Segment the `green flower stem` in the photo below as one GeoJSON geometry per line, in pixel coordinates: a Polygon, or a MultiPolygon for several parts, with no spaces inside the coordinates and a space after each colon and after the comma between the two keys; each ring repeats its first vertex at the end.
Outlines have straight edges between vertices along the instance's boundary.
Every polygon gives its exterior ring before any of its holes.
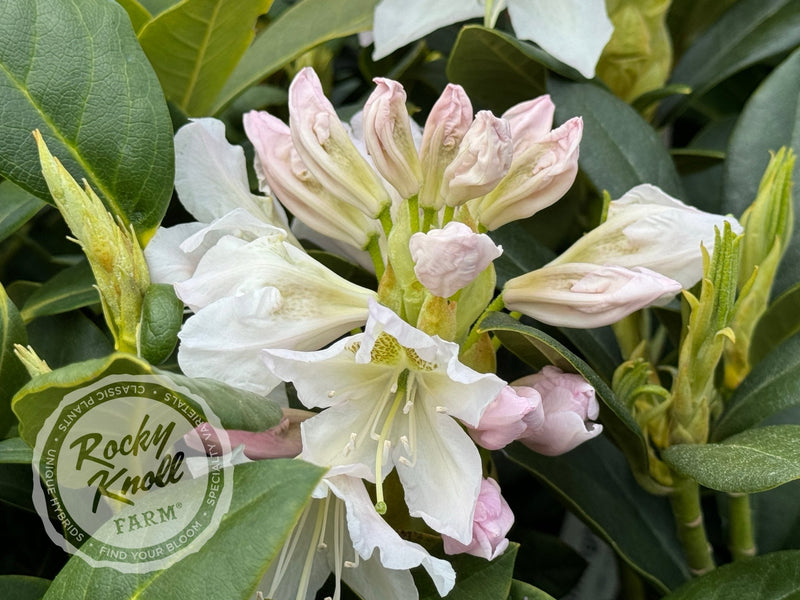
{"type": "Polygon", "coordinates": [[[390,207],[388,204],[378,216],[380,222],[386,236],[388,237],[391,231],[392,227],[392,221],[391,216],[390,207]]]}
{"type": "Polygon", "coordinates": [[[714,569],[715,565],[711,548],[706,535],[701,507],[699,485],[693,480],[689,479],[677,480],[677,481],[670,495],[670,501],[677,528],[678,537],[684,549],[690,570],[694,576],[700,576],[714,569]]]}
{"type": "Polygon", "coordinates": [[[734,561],[751,557],[756,554],[756,549],[753,532],[752,514],[750,505],[749,494],[729,494],[729,547],[734,561]]]}
{"type": "Polygon", "coordinates": [[[427,207],[423,209],[423,217],[422,232],[427,233],[431,228],[434,223],[438,224],[437,219],[437,211],[431,208],[427,207]]]}
{"type": "Polygon", "coordinates": [[[452,221],[454,217],[455,211],[455,207],[449,206],[445,206],[443,214],[442,225],[443,226],[452,221]]]}
{"type": "Polygon", "coordinates": [[[419,208],[418,195],[414,195],[407,200],[407,205],[409,214],[410,232],[419,232],[420,230],[419,208]]]}
{"type": "Polygon", "coordinates": [[[374,235],[369,241],[366,248],[374,264],[377,280],[380,281],[385,271],[385,267],[380,248],[379,239],[377,235],[374,235]]]}

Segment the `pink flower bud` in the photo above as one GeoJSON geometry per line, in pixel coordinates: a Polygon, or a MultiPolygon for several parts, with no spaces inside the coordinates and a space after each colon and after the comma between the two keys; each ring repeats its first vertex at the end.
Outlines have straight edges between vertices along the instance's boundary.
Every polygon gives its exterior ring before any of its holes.
{"type": "Polygon", "coordinates": [[[442,229],[431,230],[427,233],[416,233],[409,239],[409,248],[412,259],[415,263],[414,270],[418,280],[435,295],[447,298],[470,283],[496,258],[502,253],[502,248],[495,245],[487,235],[474,233],[466,224],[453,221],[449,223],[442,229]]]}
{"type": "Polygon", "coordinates": [[[376,217],[390,204],[391,200],[379,177],[354,145],[345,127],[338,118],[332,105],[324,95],[319,79],[313,69],[306,67],[297,74],[289,88],[289,102],[291,134],[296,149],[303,162],[314,175],[331,193],[360,210],[369,217],[376,217]]]}
{"type": "Polygon", "coordinates": [[[326,189],[307,168],[296,151],[289,128],[279,119],[265,112],[251,111],[243,116],[244,129],[256,152],[254,163],[261,189],[271,189],[281,202],[301,221],[319,233],[359,248],[364,248],[372,236],[377,234],[375,223],[359,210],[337,198],[326,189]]]}
{"type": "Polygon", "coordinates": [[[467,546],[443,534],[444,550],[449,555],[465,553],[491,560],[502,554],[508,546],[509,542],[506,536],[514,521],[514,515],[508,504],[501,495],[499,485],[492,478],[482,479],[481,487],[475,508],[473,520],[473,539],[467,546]]]}
{"type": "Polygon", "coordinates": [[[374,163],[375,167],[400,194],[404,198],[408,198],[418,193],[422,176],[420,162],[414,142],[405,103],[406,95],[401,84],[390,79],[375,78],[376,88],[370,96],[363,109],[363,131],[366,148],[374,163]]]}
{"type": "Polygon", "coordinates": [[[469,200],[483,195],[491,191],[506,174],[512,161],[513,148],[510,128],[508,122],[495,116],[489,111],[480,111],[462,140],[457,155],[444,171],[442,191],[447,205],[458,206],[469,200]]]}
{"type": "Polygon", "coordinates": [[[537,428],[531,426],[519,440],[529,448],[541,454],[555,456],[568,452],[580,444],[597,436],[602,432],[602,425],[591,422],[599,416],[599,407],[593,387],[580,375],[565,373],[553,366],[545,366],[540,372],[515,381],[512,385],[531,387],[538,391],[541,397],[544,416],[543,423],[537,428]]]}
{"type": "Polygon", "coordinates": [[[499,450],[522,436],[529,427],[536,429],[544,423],[544,415],[539,392],[532,388],[522,386],[518,387],[506,386],[486,408],[476,428],[468,428],[468,433],[477,444],[489,450],[499,450]]]}
{"type": "Polygon", "coordinates": [[[630,269],[614,266],[600,266],[587,263],[569,263],[565,264],[551,264],[508,281],[503,289],[503,297],[506,307],[551,325],[579,328],[593,328],[611,324],[641,308],[666,300],[680,291],[680,283],[648,269],[637,267],[630,269]]]}
{"type": "Polygon", "coordinates": [[[531,100],[520,103],[507,110],[502,116],[510,124],[515,153],[521,152],[546,137],[551,131],[555,108],[549,95],[543,95],[531,100]]]}
{"type": "Polygon", "coordinates": [[[264,431],[256,432],[215,428],[206,423],[196,428],[197,435],[187,434],[184,438],[188,444],[196,450],[200,450],[196,443],[196,437],[200,439],[207,453],[211,455],[219,455],[220,449],[220,438],[227,435],[227,445],[232,449],[244,445],[244,455],[251,460],[257,460],[273,458],[293,458],[299,455],[302,450],[302,446],[299,423],[284,415],[278,425],[264,431]]]}
{"type": "Polygon", "coordinates": [[[490,231],[512,221],[529,217],[560,199],[573,184],[578,168],[579,145],[582,134],[583,123],[581,117],[575,117],[539,140],[519,151],[515,148],[513,161],[507,174],[492,191],[481,200],[477,207],[478,221],[490,231]]]}
{"type": "Polygon", "coordinates": [[[441,188],[444,171],[457,154],[462,140],[470,127],[473,119],[472,105],[466,93],[460,85],[448,84],[430,112],[424,128],[420,151],[420,158],[423,174],[423,181],[419,196],[419,203],[421,207],[441,209],[444,204],[441,188]]]}

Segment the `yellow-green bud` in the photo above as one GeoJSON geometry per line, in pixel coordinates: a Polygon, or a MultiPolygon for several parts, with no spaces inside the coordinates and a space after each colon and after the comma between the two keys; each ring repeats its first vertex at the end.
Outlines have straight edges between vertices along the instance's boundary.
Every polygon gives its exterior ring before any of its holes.
{"type": "Polygon", "coordinates": [[[32,378],[53,371],[44,360],[40,358],[31,346],[23,346],[19,344],[14,344],[14,351],[15,354],[32,378]]]}
{"type": "Polygon", "coordinates": [[[148,271],[142,250],[132,229],[127,229],[108,212],[102,202],[86,182],[84,191],[58,160],[52,156],[38,130],[33,132],[38,146],[42,171],[55,204],[87,257],[96,280],[106,321],[115,339],[115,349],[122,351],[136,353],[136,332],[141,314],[142,297],[150,283],[148,271]]]}

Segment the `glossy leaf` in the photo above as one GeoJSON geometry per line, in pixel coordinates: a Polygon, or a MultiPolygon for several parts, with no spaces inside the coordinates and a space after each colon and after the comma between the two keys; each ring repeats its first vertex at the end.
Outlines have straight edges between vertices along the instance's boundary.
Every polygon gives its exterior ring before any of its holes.
{"type": "Polygon", "coordinates": [[[447,76],[454,83],[462,85],[473,100],[499,114],[515,104],[545,94],[545,82],[547,70],[542,63],[545,53],[532,45],[502,32],[475,25],[468,25],[461,30],[450,54],[447,66],[447,76]]]}
{"type": "Polygon", "coordinates": [[[30,194],[10,181],[2,181],[0,185],[0,241],[6,239],[38,212],[46,204],[41,200],[30,194]]]}
{"type": "Polygon", "coordinates": [[[794,336],[782,344],[755,366],[728,401],[725,411],[712,430],[712,441],[721,441],[735,434],[757,425],[770,416],[791,407],[800,405],[800,336],[794,336]]]}
{"type": "Polygon", "coordinates": [[[113,351],[113,343],[106,333],[93,321],[78,310],[67,313],[40,317],[27,324],[28,341],[40,357],[53,369],[75,362],[105,356],[113,351]]]}
{"type": "Polygon", "coordinates": [[[32,464],[33,458],[33,454],[32,447],[18,437],[13,437],[8,439],[0,441],[0,463],[9,464],[32,464]]]}
{"type": "MultiPolygon", "coordinates": [[[[452,591],[446,596],[447,600],[470,600],[480,598],[507,598],[510,591],[512,575],[519,545],[512,542],[502,555],[491,561],[465,554],[451,556],[443,555],[445,559],[451,562],[456,573],[456,584],[452,591]]],[[[421,600],[440,600],[440,596],[433,586],[427,575],[423,575],[417,582],[421,600]]],[[[431,552],[435,555],[442,556],[441,549],[441,542],[425,543],[420,540],[414,540],[420,542],[431,552]]]]}
{"type": "Polygon", "coordinates": [[[177,344],[177,334],[181,327],[184,307],[183,302],[176,297],[172,284],[151,284],[146,291],[142,304],[142,316],[138,338],[139,352],[141,356],[153,364],[160,364],[168,358],[177,344]]]}
{"type": "Polygon", "coordinates": [[[32,496],[33,469],[31,463],[26,464],[0,464],[0,501],[11,506],[30,512],[34,511],[32,496]]]}
{"type": "Polygon", "coordinates": [[[126,11],[133,27],[134,31],[138,34],[143,27],[152,19],[152,16],[146,8],[136,0],[116,0],[126,11]]]}
{"type": "Polygon", "coordinates": [[[220,93],[211,111],[215,115],[243,91],[275,72],[289,62],[317,45],[327,41],[371,29],[373,12],[377,0],[350,0],[344,3],[332,2],[328,0],[302,0],[283,12],[273,23],[258,33],[254,41],[244,54],[220,93]]]}
{"type": "Polygon", "coordinates": [[[678,472],[692,478],[705,487],[731,493],[752,493],[770,489],[796,479],[800,478],[800,425],[776,425],[748,430],[726,439],[722,443],[704,444],[683,444],[669,447],[662,454],[663,460],[678,472]]]}
{"type": "Polygon", "coordinates": [[[252,595],[262,575],[279,551],[290,530],[297,521],[314,488],[324,473],[324,469],[301,461],[284,459],[273,459],[241,465],[234,468],[233,495],[229,510],[222,518],[218,529],[199,551],[189,555],[166,569],[138,575],[122,573],[110,568],[96,569],[74,556],[53,581],[45,599],[66,600],[81,598],[136,598],[140,600],[174,598],[247,598],[252,595]]]}
{"type": "Polygon", "coordinates": [[[787,290],[770,305],[759,320],[751,340],[750,355],[751,364],[756,364],[779,345],[800,332],[800,292],[800,282],[787,290]]]}
{"type": "Polygon", "coordinates": [[[0,575],[0,597],[17,600],[40,600],[47,590],[50,584],[49,580],[37,577],[18,575],[0,575]]]}
{"type": "Polygon", "coordinates": [[[552,596],[541,590],[527,583],[514,579],[511,583],[511,588],[508,600],[555,600],[552,596]]]}
{"type": "Polygon", "coordinates": [[[607,433],[612,436],[625,453],[643,485],[650,485],[647,452],[643,435],[639,427],[625,406],[616,397],[610,388],[586,363],[555,339],[538,330],[521,324],[504,313],[492,313],[482,322],[480,330],[493,332],[500,340],[502,344],[526,363],[537,369],[547,364],[552,364],[567,372],[576,372],[583,376],[594,388],[601,405],[601,418],[607,433]]]}
{"type": "Polygon", "coordinates": [[[548,83],[548,90],[556,107],[556,121],[561,123],[577,115],[582,116],[584,125],[580,151],[579,166],[599,191],[607,190],[613,198],[618,198],[633,187],[642,183],[650,183],[677,197],[681,198],[681,184],[668,152],[652,127],[632,108],[609,92],[591,83],[573,83],[552,76],[548,83]]]}
{"type": "MultiPolygon", "coordinates": [[[[723,183],[723,211],[740,215],[755,198],[759,183],[770,158],[769,151],[776,151],[782,146],[788,146],[794,149],[795,154],[800,154],[800,48],[791,55],[768,77],[747,102],[731,138],[723,183]]],[[[780,265],[773,288],[773,293],[780,293],[800,281],[800,182],[800,162],[796,162],[793,174],[794,181],[793,196],[795,208],[794,235],[780,265]]],[[[796,29],[800,35],[800,3],[794,2],[794,8],[798,21],[796,29]]]]}
{"type": "Polygon", "coordinates": [[[672,102],[665,102],[662,110],[670,117],[679,114],[690,102],[730,76],[765,59],[791,49],[800,42],[800,5],[794,0],[741,0],[733,5],[722,17],[700,36],[685,53],[675,68],[670,79],[671,83],[681,83],[690,86],[694,92],[692,96],[672,102]]]}
{"type": "Polygon", "coordinates": [[[0,284],[0,439],[4,438],[6,433],[15,421],[10,405],[12,397],[28,378],[27,372],[14,353],[14,344],[26,345],[27,341],[26,330],[17,308],[7,295],[4,288],[0,284]]]}
{"type": "Polygon", "coordinates": [[[268,11],[273,0],[183,0],[150,21],[139,34],[139,40],[158,76],[166,97],[188,116],[206,116],[218,94],[255,35],[255,24],[258,17],[268,11]]]}
{"type": "Polygon", "coordinates": [[[95,284],[95,280],[88,262],[83,261],[77,264],[61,271],[34,291],[25,303],[20,312],[24,321],[28,322],[37,317],[62,313],[93,304],[98,303],[100,299],[95,284]]]}
{"type": "Polygon", "coordinates": [[[615,550],[619,556],[643,577],[663,592],[676,587],[689,577],[681,548],[675,535],[673,520],[667,500],[663,497],[648,494],[634,481],[624,457],[608,440],[601,436],[560,457],[546,457],[533,452],[518,443],[507,447],[506,452],[510,458],[535,475],[556,492],[564,503],[615,550]]]}
{"type": "Polygon", "coordinates": [[[716,600],[729,599],[787,600],[797,598],[800,591],[800,551],[796,550],[769,554],[723,566],[687,583],[673,593],[667,596],[662,600],[716,600]]]}
{"type": "Polygon", "coordinates": [[[113,212],[134,225],[141,239],[147,239],[157,227],[169,201],[173,185],[173,156],[171,122],[158,82],[133,33],[128,16],[119,4],[103,0],[82,0],[78,2],[54,2],[43,0],[6,0],[0,4],[0,103],[7,118],[0,120],[0,174],[40,198],[49,201],[49,193],[42,175],[32,131],[39,128],[49,147],[76,179],[85,178],[113,212]]]}
{"type": "Polygon", "coordinates": [[[73,364],[39,376],[31,381],[17,393],[13,401],[13,408],[20,421],[20,436],[33,447],[39,431],[47,417],[54,411],[65,395],[90,383],[112,374],[158,374],[168,378],[174,383],[203,398],[225,428],[261,431],[278,424],[281,417],[281,409],[264,397],[231,387],[223,383],[208,379],[187,377],[157,370],[143,360],[128,354],[116,353],[109,356],[73,364]]]}

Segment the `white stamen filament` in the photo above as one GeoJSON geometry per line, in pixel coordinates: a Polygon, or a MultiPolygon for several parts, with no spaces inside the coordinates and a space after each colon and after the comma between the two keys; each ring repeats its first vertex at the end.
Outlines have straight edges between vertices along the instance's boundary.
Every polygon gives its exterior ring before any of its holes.
{"type": "Polygon", "coordinates": [[[388,459],[388,455],[384,457],[387,448],[386,443],[390,443],[388,436],[391,431],[391,427],[397,412],[403,400],[406,396],[407,388],[408,371],[404,370],[398,378],[393,387],[396,391],[394,400],[383,423],[378,442],[376,452],[375,478],[376,490],[376,511],[380,514],[385,514],[386,510],[386,504],[384,500],[382,483],[383,479],[382,472],[383,462],[388,459]]]}
{"type": "Polygon", "coordinates": [[[293,554],[310,511],[310,507],[305,509],[297,524],[284,544],[281,551],[276,568],[276,572],[272,582],[268,596],[272,599],[275,595],[288,566],[288,558],[293,554]]]}
{"type": "MultiPolygon", "coordinates": [[[[317,547],[312,541],[307,551],[303,567],[295,600],[305,600],[307,593],[312,567],[317,547]]],[[[319,539],[326,511],[326,507],[325,503],[318,503],[317,516],[312,536],[312,540],[319,539]]]]}
{"type": "Polygon", "coordinates": [[[330,494],[324,498],[323,519],[321,530],[317,545],[317,550],[326,549],[327,545],[325,542],[325,536],[326,530],[328,514],[328,508],[330,501],[330,494]]]}
{"type": "Polygon", "coordinates": [[[334,503],[334,513],[333,517],[334,521],[333,531],[334,543],[334,565],[335,585],[334,598],[331,600],[339,600],[341,596],[341,581],[344,538],[342,527],[344,527],[343,502],[338,501],[334,503]]]}

